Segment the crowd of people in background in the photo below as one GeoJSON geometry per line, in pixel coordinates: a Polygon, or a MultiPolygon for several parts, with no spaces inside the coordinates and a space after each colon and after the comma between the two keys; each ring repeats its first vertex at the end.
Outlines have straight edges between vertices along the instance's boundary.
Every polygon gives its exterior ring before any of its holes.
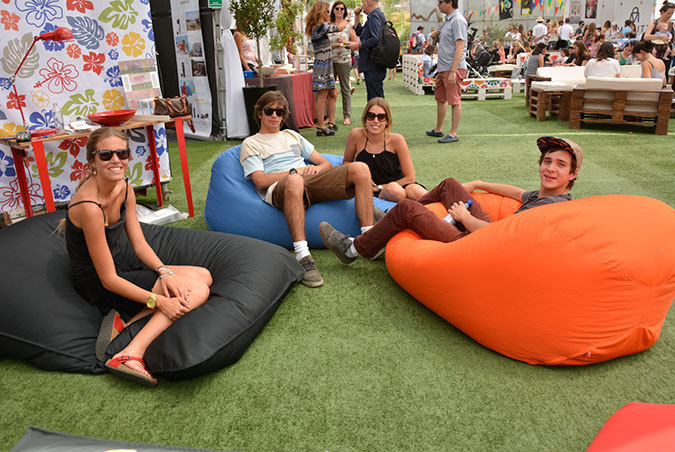
{"type": "MultiPolygon", "coordinates": [[[[525,77],[530,74],[534,75],[539,67],[552,65],[585,66],[586,76],[599,76],[620,77],[620,65],[641,65],[643,78],[660,78],[666,86],[667,74],[675,59],[675,47],[673,41],[675,30],[671,21],[675,8],[675,3],[666,0],[659,9],[659,17],[645,27],[640,34],[634,21],[629,19],[624,21],[623,25],[607,20],[601,24],[580,22],[572,25],[570,18],[560,19],[546,19],[539,17],[535,26],[527,32],[522,24],[511,24],[502,39],[489,38],[489,30],[485,30],[473,40],[471,47],[467,49],[467,54],[475,60],[483,51],[489,54],[490,64],[520,64],[511,77],[525,77]],[[557,52],[554,57],[548,54],[553,51],[557,52]]],[[[434,76],[432,71],[434,46],[429,38],[423,38],[423,27],[419,27],[410,36],[410,47],[413,53],[423,53],[424,76],[434,76]]]]}

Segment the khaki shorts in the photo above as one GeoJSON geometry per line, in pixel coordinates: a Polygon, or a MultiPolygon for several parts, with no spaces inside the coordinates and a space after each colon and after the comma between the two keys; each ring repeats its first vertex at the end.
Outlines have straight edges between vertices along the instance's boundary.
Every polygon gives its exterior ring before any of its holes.
{"type": "Polygon", "coordinates": [[[443,71],[438,73],[436,77],[435,100],[440,103],[448,102],[448,104],[452,106],[461,104],[461,83],[467,75],[467,69],[457,69],[457,83],[453,84],[449,84],[448,81],[450,75],[450,71],[443,71]]]}
{"type": "MultiPolygon", "coordinates": [[[[353,184],[347,187],[347,172],[350,164],[344,164],[321,172],[317,174],[302,176],[304,183],[304,206],[306,210],[314,203],[336,200],[353,198],[355,193],[353,184]]],[[[280,210],[284,210],[284,203],[285,185],[289,176],[286,176],[277,183],[273,190],[271,204],[280,210]]]]}

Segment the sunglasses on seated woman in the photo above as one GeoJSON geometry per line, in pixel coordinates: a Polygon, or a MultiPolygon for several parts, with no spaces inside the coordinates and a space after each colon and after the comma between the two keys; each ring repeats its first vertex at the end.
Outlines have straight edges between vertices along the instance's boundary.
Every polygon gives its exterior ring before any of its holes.
{"type": "Polygon", "coordinates": [[[383,122],[388,119],[386,113],[379,113],[367,112],[366,115],[366,119],[369,120],[373,120],[377,118],[378,121],[383,122]]]}
{"type": "Polygon", "coordinates": [[[126,149],[108,150],[100,150],[96,151],[101,161],[108,161],[112,159],[112,155],[116,153],[119,160],[125,160],[129,159],[130,155],[130,151],[127,147],[126,149]]]}
{"type": "Polygon", "coordinates": [[[272,116],[273,112],[274,114],[275,112],[278,117],[283,117],[286,113],[286,109],[284,108],[279,108],[265,107],[264,106],[263,111],[266,116],[272,116]]]}

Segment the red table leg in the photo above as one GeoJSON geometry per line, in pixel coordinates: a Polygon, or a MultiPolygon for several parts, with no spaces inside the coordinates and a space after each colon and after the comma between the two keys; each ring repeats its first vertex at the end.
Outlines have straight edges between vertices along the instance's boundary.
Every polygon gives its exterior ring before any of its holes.
{"type": "Polygon", "coordinates": [[[180,157],[185,189],[186,197],[188,206],[189,216],[190,218],[194,217],[194,211],[190,180],[189,175],[189,171],[186,151],[186,147],[183,126],[183,119],[180,117],[175,117],[174,120],[180,157]]]}
{"type": "Polygon", "coordinates": [[[31,142],[35,156],[40,182],[42,187],[46,210],[47,212],[51,212],[55,211],[55,208],[49,174],[45,156],[43,142],[39,139],[33,139],[31,142]]]}
{"type": "Polygon", "coordinates": [[[25,173],[25,167],[24,154],[22,150],[12,148],[15,170],[19,186],[21,199],[25,210],[26,218],[29,218],[33,216],[32,206],[31,205],[26,176],[25,173]]]}
{"type": "Polygon", "coordinates": [[[160,176],[159,169],[159,164],[157,152],[156,147],[156,143],[154,135],[154,130],[152,126],[146,126],[146,129],[150,151],[151,163],[154,176],[154,182],[156,189],[157,199],[157,203],[159,207],[163,207],[163,199],[160,176]]]}

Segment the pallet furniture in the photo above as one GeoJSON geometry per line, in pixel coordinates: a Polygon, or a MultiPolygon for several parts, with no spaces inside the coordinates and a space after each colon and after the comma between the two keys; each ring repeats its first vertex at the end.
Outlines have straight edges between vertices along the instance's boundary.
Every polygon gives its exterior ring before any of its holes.
{"type": "Polygon", "coordinates": [[[589,77],[585,86],[573,88],[570,102],[569,125],[570,129],[579,129],[582,123],[600,123],[637,125],[654,127],[654,133],[658,135],[665,135],[668,131],[668,124],[673,97],[673,90],[669,88],[661,88],[663,82],[658,79],[616,79],[596,77],[589,77]]]}
{"type": "Polygon", "coordinates": [[[530,91],[530,99],[528,107],[530,117],[536,117],[537,121],[545,121],[547,111],[551,117],[557,116],[560,120],[567,121],[569,117],[571,94],[571,86],[569,90],[564,86],[560,86],[554,82],[535,82],[530,91]],[[552,85],[542,86],[547,83],[552,85]]]}
{"type": "MultiPolygon", "coordinates": [[[[578,85],[582,85],[586,83],[585,71],[585,67],[581,66],[554,66],[538,68],[536,75],[527,77],[525,91],[525,98],[526,106],[529,106],[530,92],[531,83],[538,81],[546,81],[561,82],[573,86],[578,85]]],[[[633,78],[641,78],[641,67],[638,65],[625,65],[621,67],[621,73],[622,77],[633,78]]]]}
{"type": "Polygon", "coordinates": [[[512,93],[518,94],[516,93],[524,92],[525,88],[526,80],[522,79],[523,78],[520,78],[516,79],[511,79],[512,89],[512,93]]]}
{"type": "Polygon", "coordinates": [[[462,81],[461,84],[462,93],[461,95],[462,99],[469,99],[473,98],[479,100],[484,100],[487,98],[496,98],[511,99],[512,95],[511,82],[511,78],[488,78],[484,79],[476,78],[469,78],[462,81]]]}
{"type": "Polygon", "coordinates": [[[425,95],[424,88],[427,87],[435,88],[435,77],[424,77],[423,72],[423,64],[421,60],[421,54],[407,54],[402,56],[402,61],[403,85],[412,92],[417,95],[425,95]]]}
{"type": "Polygon", "coordinates": [[[511,78],[511,73],[512,75],[514,69],[518,67],[516,64],[510,64],[504,63],[500,64],[488,66],[488,72],[491,77],[500,77],[511,78]]]}

